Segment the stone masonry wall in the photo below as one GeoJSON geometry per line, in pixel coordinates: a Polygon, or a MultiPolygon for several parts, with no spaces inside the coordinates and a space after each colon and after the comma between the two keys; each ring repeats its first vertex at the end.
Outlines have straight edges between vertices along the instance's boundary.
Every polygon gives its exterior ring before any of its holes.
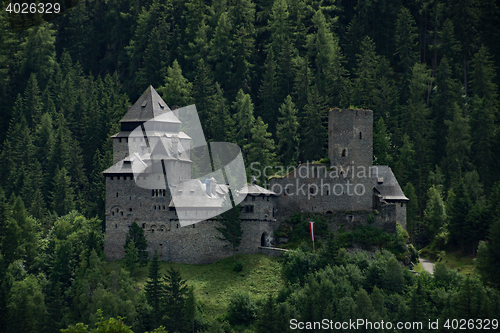
{"type": "MultiPolygon", "coordinates": [[[[219,223],[214,219],[205,221],[185,227],[181,227],[175,212],[168,207],[171,197],[167,189],[164,196],[162,190],[143,189],[135,185],[132,175],[120,176],[106,177],[106,228],[105,255],[108,260],[115,260],[124,258],[124,245],[129,226],[135,221],[144,230],[148,245],[148,251],[152,257],[156,249],[162,260],[184,263],[201,264],[208,264],[232,255],[232,250],[216,237],[221,235],[215,228],[219,223]]],[[[272,243],[272,236],[279,223],[272,220],[270,216],[264,217],[268,209],[272,215],[272,204],[275,197],[264,198],[260,196],[254,201],[250,198],[248,204],[255,205],[254,213],[242,213],[242,223],[243,235],[241,244],[237,253],[252,254],[258,253],[258,248],[264,235],[265,245],[269,247],[272,243]]]]}

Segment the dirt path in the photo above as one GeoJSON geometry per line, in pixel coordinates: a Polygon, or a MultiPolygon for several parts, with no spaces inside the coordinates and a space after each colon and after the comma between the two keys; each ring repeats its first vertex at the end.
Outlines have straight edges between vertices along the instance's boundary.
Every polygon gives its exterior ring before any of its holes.
{"type": "Polygon", "coordinates": [[[419,259],[422,265],[423,269],[433,275],[434,265],[430,260],[422,258],[419,259]]]}

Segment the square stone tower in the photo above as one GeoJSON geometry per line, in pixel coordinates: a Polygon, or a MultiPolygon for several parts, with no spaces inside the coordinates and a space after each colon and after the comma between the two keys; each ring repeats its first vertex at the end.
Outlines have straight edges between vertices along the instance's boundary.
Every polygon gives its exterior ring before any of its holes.
{"type": "Polygon", "coordinates": [[[328,130],[328,155],[331,167],[338,169],[340,177],[350,180],[354,187],[358,186],[359,191],[356,193],[361,193],[361,188],[365,189],[364,194],[355,198],[357,209],[370,209],[372,204],[372,190],[373,186],[372,181],[373,173],[377,171],[373,166],[373,110],[351,109],[342,109],[334,108],[329,111],[328,130]]]}

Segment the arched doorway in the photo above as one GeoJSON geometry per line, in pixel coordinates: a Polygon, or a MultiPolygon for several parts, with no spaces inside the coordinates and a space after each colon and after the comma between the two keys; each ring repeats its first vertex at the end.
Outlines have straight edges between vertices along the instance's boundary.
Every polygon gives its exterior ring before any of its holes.
{"type": "Polygon", "coordinates": [[[264,232],[261,237],[261,245],[262,247],[266,247],[270,246],[268,244],[268,236],[266,232],[264,232]]]}

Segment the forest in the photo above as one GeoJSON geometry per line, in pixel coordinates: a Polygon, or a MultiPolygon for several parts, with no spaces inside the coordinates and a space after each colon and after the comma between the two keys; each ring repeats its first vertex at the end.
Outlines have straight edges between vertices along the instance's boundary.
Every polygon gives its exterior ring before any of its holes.
{"type": "MultiPolygon", "coordinates": [[[[285,320],[319,321],[323,318],[342,320],[360,317],[400,321],[456,318],[490,320],[500,313],[500,167],[500,116],[499,109],[500,47],[500,2],[489,0],[101,0],[65,1],[70,9],[53,20],[19,31],[12,28],[5,0],[0,15],[0,271],[0,332],[118,332],[166,331],[171,332],[285,332],[291,329],[285,320]],[[442,251],[454,251],[475,258],[476,269],[469,277],[438,263],[434,275],[412,275],[385,249],[375,255],[347,253],[338,241],[325,236],[324,244],[316,254],[301,247],[280,261],[283,286],[263,300],[238,292],[229,301],[226,312],[212,318],[204,313],[199,294],[174,268],[160,269],[154,257],[142,261],[139,254],[118,270],[110,271],[103,257],[105,196],[103,171],[112,165],[112,135],[119,131],[119,120],[149,85],[154,87],[170,107],[196,104],[207,140],[234,142],[242,148],[246,164],[259,161],[261,166],[290,166],[327,157],[327,113],[333,107],[371,109],[374,116],[374,164],[391,166],[408,199],[406,241],[419,249],[430,244],[442,251]],[[133,270],[136,265],[147,271],[148,281],[140,285],[133,270]]],[[[263,176],[257,182],[267,184],[263,176]]]]}

